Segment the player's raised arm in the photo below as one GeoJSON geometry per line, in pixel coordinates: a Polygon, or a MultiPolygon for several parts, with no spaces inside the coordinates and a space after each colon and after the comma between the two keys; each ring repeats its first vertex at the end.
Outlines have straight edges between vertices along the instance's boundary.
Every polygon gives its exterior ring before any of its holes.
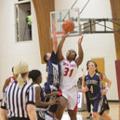
{"type": "Polygon", "coordinates": [[[67,36],[65,33],[62,37],[62,39],[59,44],[58,47],[57,54],[59,62],[60,61],[64,59],[63,53],[62,52],[62,48],[65,41],[65,39],[67,36]]]}
{"type": "Polygon", "coordinates": [[[52,40],[53,44],[53,50],[55,54],[57,52],[57,48],[58,44],[57,39],[54,39],[52,40]]]}
{"type": "Polygon", "coordinates": [[[57,51],[58,44],[56,32],[56,28],[54,24],[53,23],[52,36],[52,44],[53,52],[56,53],[57,51]]]}
{"type": "Polygon", "coordinates": [[[57,51],[58,43],[56,33],[56,29],[54,28],[52,32],[53,38],[52,39],[53,51],[55,54],[57,51]]]}
{"type": "Polygon", "coordinates": [[[83,36],[81,35],[78,41],[78,56],[75,61],[76,61],[77,66],[78,66],[82,63],[83,59],[83,50],[81,45],[83,38],[83,36]]]}

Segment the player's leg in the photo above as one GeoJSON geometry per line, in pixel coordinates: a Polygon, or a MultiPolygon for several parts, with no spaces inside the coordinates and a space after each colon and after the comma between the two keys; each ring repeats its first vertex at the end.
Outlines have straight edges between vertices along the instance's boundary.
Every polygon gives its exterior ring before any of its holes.
{"type": "Polygon", "coordinates": [[[99,120],[100,117],[98,112],[93,112],[93,120],[99,120]]]}
{"type": "Polygon", "coordinates": [[[77,120],[77,111],[75,110],[68,110],[68,113],[70,117],[70,120],[77,120]]]}
{"type": "Polygon", "coordinates": [[[108,113],[106,112],[104,112],[101,116],[102,119],[105,120],[112,120],[108,113]]]}
{"type": "Polygon", "coordinates": [[[78,111],[77,106],[77,90],[75,86],[74,88],[73,88],[69,91],[68,104],[68,113],[70,117],[71,120],[77,120],[77,109],[78,111]]]}
{"type": "Polygon", "coordinates": [[[5,109],[0,108],[0,120],[7,120],[8,119],[7,116],[7,110],[5,109]]]}
{"type": "Polygon", "coordinates": [[[86,93],[86,99],[87,111],[89,115],[87,118],[88,119],[90,119],[92,117],[91,108],[91,101],[89,99],[88,95],[86,93]]]}
{"type": "Polygon", "coordinates": [[[63,114],[67,105],[67,99],[62,96],[60,97],[59,97],[57,101],[58,101],[58,107],[56,112],[55,113],[57,119],[60,120],[61,120],[63,114]]]}
{"type": "Polygon", "coordinates": [[[99,120],[100,116],[98,112],[99,102],[100,104],[100,98],[98,98],[94,100],[93,103],[93,120],[99,120]]]}

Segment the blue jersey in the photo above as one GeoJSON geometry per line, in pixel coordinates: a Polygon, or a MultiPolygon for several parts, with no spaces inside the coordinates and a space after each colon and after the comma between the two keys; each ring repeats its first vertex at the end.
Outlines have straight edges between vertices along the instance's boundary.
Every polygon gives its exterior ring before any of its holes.
{"type": "Polygon", "coordinates": [[[85,76],[85,82],[89,90],[88,91],[86,94],[87,94],[90,100],[92,100],[99,99],[101,96],[100,81],[100,79],[99,74],[95,73],[94,76],[91,77],[89,74],[85,76]]]}
{"type": "Polygon", "coordinates": [[[60,67],[58,63],[58,61],[57,54],[56,54],[53,52],[52,51],[51,57],[47,64],[47,70],[48,74],[47,81],[45,84],[45,92],[48,93],[51,91],[50,86],[51,85],[52,85],[58,88],[59,87],[60,73],[59,71],[60,67]]]}

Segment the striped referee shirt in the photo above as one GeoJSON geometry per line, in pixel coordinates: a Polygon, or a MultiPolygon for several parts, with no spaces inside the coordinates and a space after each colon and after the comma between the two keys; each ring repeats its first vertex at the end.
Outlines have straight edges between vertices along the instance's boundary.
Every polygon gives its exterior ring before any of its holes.
{"type": "Polygon", "coordinates": [[[28,116],[26,108],[27,104],[35,104],[35,90],[31,82],[26,82],[21,88],[18,84],[17,81],[12,81],[14,82],[11,82],[9,86],[6,89],[2,104],[2,108],[5,108],[5,106],[8,111],[8,116],[9,118],[13,117],[18,118],[28,118],[28,116]]]}

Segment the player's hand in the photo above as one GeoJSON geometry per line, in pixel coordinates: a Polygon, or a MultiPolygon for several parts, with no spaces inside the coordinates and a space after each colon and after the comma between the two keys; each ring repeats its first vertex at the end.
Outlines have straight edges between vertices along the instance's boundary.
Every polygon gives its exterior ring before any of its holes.
{"type": "Polygon", "coordinates": [[[82,87],[82,92],[84,93],[88,91],[88,88],[86,87],[82,87]]]}
{"type": "Polygon", "coordinates": [[[56,103],[56,97],[55,99],[54,97],[49,100],[49,105],[52,105],[56,103]]]}

